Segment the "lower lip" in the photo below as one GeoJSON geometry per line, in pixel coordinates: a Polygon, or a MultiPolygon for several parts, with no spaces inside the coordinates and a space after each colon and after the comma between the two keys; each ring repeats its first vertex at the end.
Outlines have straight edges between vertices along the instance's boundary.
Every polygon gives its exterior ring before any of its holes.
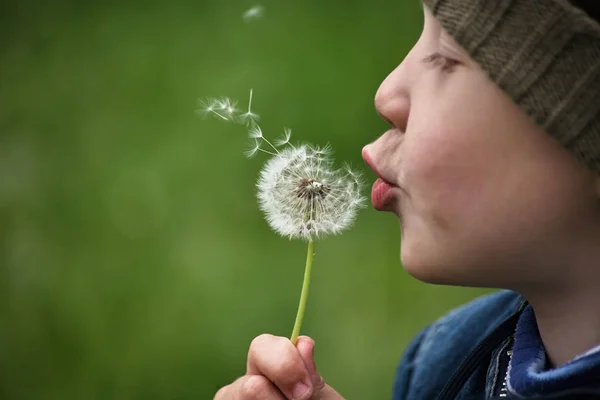
{"type": "Polygon", "coordinates": [[[393,190],[392,190],[394,186],[380,178],[378,178],[374,183],[372,187],[371,200],[373,205],[375,209],[379,210],[383,210],[388,203],[393,199],[394,195],[393,190]]]}

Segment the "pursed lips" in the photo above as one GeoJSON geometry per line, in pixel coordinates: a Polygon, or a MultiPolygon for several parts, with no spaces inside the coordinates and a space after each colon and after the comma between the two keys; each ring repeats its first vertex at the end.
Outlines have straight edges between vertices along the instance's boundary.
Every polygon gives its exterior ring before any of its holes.
{"type": "Polygon", "coordinates": [[[373,170],[378,177],[390,185],[396,187],[400,187],[394,181],[383,175],[376,165],[372,158],[368,152],[366,146],[362,151],[362,155],[363,159],[368,166],[373,170]]]}

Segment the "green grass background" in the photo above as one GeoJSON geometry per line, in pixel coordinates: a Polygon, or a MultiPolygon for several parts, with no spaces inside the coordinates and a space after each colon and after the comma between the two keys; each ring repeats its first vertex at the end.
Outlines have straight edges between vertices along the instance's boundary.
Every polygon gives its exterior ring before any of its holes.
{"type": "MultiPolygon", "coordinates": [[[[247,348],[253,337],[264,332],[287,336],[292,330],[304,267],[305,244],[284,239],[271,232],[256,205],[254,184],[265,157],[248,160],[241,155],[247,143],[243,128],[212,119],[202,120],[195,113],[197,99],[206,96],[230,96],[245,104],[249,88],[254,88],[254,110],[261,114],[264,133],[272,138],[291,126],[297,140],[332,145],[339,160],[346,160],[364,169],[359,150],[387,128],[372,106],[377,86],[401,60],[418,37],[423,17],[418,1],[264,1],[265,16],[246,24],[240,14],[255,4],[247,1],[43,1],[13,0],[0,4],[0,399],[211,399],[218,388],[244,373],[247,348]]],[[[312,286],[303,332],[316,340],[316,363],[327,381],[349,399],[389,399],[396,364],[409,339],[434,318],[483,291],[429,286],[406,275],[399,262],[399,228],[395,216],[363,209],[353,230],[317,243],[312,286]]]]}

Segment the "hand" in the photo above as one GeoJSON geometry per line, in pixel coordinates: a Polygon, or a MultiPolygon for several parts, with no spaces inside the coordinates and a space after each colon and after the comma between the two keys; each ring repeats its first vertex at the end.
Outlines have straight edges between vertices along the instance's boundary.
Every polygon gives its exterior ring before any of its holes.
{"type": "Polygon", "coordinates": [[[314,341],[305,335],[299,337],[295,347],[288,338],[264,334],[255,338],[251,343],[248,355],[246,375],[219,390],[213,400],[344,400],[339,394],[325,383],[323,379],[317,371],[314,361],[314,341]]]}

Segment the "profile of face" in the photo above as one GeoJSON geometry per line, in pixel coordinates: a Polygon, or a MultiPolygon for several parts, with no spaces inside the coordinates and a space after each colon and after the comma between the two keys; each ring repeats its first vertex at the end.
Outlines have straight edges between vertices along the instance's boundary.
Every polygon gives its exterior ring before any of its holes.
{"type": "Polygon", "coordinates": [[[376,208],[393,212],[399,217],[401,228],[401,260],[405,269],[416,278],[432,283],[516,289],[525,285],[540,285],[565,278],[565,265],[571,262],[591,229],[597,229],[599,218],[597,175],[582,165],[553,139],[534,124],[443,29],[430,12],[425,8],[423,31],[418,41],[402,62],[382,83],[375,96],[376,109],[392,128],[362,150],[364,159],[388,185],[380,185],[373,193],[376,208]]]}

